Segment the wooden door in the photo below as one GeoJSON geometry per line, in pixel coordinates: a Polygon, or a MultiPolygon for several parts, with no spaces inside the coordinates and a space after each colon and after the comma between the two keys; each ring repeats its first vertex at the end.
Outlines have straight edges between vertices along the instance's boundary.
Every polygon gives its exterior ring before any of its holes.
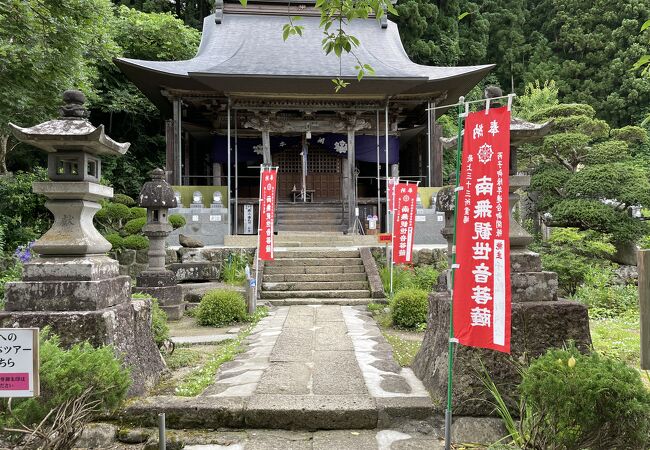
{"type": "MultiPolygon", "coordinates": [[[[308,167],[306,181],[306,188],[314,191],[314,202],[341,200],[341,171],[342,163],[341,158],[329,151],[318,149],[308,150],[308,167]]],[[[278,184],[278,201],[291,201],[291,192],[294,187],[300,191],[302,180],[302,164],[300,151],[290,149],[284,152],[273,155],[273,163],[279,167],[278,184]]]]}

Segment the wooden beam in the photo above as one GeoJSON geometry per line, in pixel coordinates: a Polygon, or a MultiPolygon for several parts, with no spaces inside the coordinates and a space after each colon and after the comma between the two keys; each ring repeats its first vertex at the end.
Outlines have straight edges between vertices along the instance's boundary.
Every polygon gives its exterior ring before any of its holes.
{"type": "Polygon", "coordinates": [[[432,132],[430,137],[431,141],[431,163],[430,174],[431,186],[438,187],[443,186],[443,148],[440,139],[442,135],[442,126],[434,122],[432,125],[432,132]]]}
{"type": "Polygon", "coordinates": [[[640,314],[641,364],[640,362],[641,369],[650,370],[650,250],[639,250],[637,254],[638,266],[638,278],[639,296],[640,314]]]}

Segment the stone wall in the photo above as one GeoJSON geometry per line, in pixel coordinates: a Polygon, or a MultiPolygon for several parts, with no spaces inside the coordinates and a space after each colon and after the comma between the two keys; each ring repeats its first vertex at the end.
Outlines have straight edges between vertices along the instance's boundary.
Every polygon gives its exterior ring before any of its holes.
{"type": "MultiPolygon", "coordinates": [[[[430,265],[439,270],[447,267],[447,249],[442,249],[420,248],[422,249],[413,248],[413,266],[417,267],[430,265]]],[[[386,248],[382,246],[380,247],[371,247],[370,249],[375,259],[378,263],[382,263],[385,261],[386,253],[386,248]]]]}

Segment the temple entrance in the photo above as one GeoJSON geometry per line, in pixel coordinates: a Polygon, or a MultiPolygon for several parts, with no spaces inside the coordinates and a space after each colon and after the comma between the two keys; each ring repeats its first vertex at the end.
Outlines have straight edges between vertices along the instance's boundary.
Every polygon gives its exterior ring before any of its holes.
{"type": "MultiPolygon", "coordinates": [[[[341,202],[341,182],[342,158],[331,152],[321,149],[313,148],[308,150],[307,163],[306,189],[313,194],[313,202],[341,202]]],[[[289,149],[281,153],[273,154],[273,163],[279,167],[278,185],[277,190],[278,202],[293,202],[294,193],[301,190],[302,182],[302,158],[300,150],[294,149],[289,149]]]]}

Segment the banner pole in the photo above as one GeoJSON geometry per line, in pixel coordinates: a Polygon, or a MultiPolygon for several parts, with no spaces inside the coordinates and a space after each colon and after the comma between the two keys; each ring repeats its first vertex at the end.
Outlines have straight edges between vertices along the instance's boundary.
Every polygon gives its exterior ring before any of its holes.
{"type": "Polygon", "coordinates": [[[464,102],[464,97],[459,97],[458,112],[458,134],[457,141],[455,193],[455,198],[453,218],[452,264],[450,277],[451,291],[451,296],[449,320],[450,321],[449,330],[448,359],[448,375],[447,398],[447,405],[445,413],[445,450],[451,450],[452,399],[452,383],[454,351],[454,345],[455,341],[454,336],[453,313],[453,296],[456,265],[456,226],[458,210],[458,205],[460,181],[460,175],[462,144],[461,139],[462,135],[463,115],[462,110],[464,102]]]}
{"type": "Polygon", "coordinates": [[[260,166],[260,180],[259,184],[258,207],[258,247],[256,255],[257,256],[256,261],[255,275],[256,281],[256,291],[257,289],[257,283],[259,280],[259,265],[261,242],[261,236],[260,232],[262,216],[262,186],[263,180],[262,180],[264,168],[263,162],[260,166]]]}

